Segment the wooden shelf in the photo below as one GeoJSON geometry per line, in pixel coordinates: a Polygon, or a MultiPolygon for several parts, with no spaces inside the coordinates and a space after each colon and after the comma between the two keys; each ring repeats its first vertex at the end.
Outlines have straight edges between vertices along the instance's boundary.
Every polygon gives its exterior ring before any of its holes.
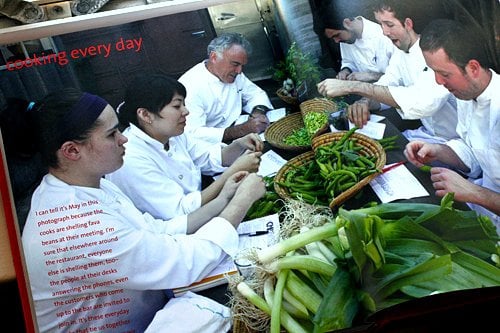
{"type": "Polygon", "coordinates": [[[43,38],[68,33],[93,29],[123,24],[155,17],[201,9],[227,3],[234,2],[237,0],[173,0],[162,2],[136,6],[84,15],[29,24],[5,28],[0,29],[0,45],[13,43],[23,41],[43,38]]]}

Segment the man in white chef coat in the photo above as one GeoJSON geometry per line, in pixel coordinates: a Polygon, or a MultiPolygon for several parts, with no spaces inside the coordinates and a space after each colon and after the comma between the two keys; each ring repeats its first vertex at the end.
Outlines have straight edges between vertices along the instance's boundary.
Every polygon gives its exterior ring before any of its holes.
{"type": "Polygon", "coordinates": [[[455,194],[455,200],[467,203],[471,208],[480,214],[489,216],[500,232],[500,171],[498,167],[500,160],[500,109],[500,76],[492,69],[492,62],[487,55],[485,39],[480,32],[471,27],[452,20],[437,20],[432,22],[424,29],[420,43],[427,64],[434,70],[436,82],[445,87],[457,97],[458,124],[457,129],[460,137],[442,144],[433,144],[417,141],[410,142],[405,149],[405,156],[417,166],[437,160],[455,169],[437,167],[431,168],[431,180],[438,196],[451,192],[455,194]]]}
{"type": "Polygon", "coordinates": [[[207,47],[208,59],[194,66],[181,76],[178,80],[187,88],[187,95],[185,100],[186,106],[190,113],[187,118],[186,132],[209,142],[224,142],[228,143],[249,133],[262,133],[269,125],[269,121],[266,115],[267,110],[274,109],[265,91],[259,87],[244,75],[243,68],[246,64],[251,50],[251,45],[242,35],[235,33],[227,33],[214,38],[207,47]],[[249,114],[248,120],[240,124],[234,124],[242,113],[249,114]]]}
{"type": "Polygon", "coordinates": [[[391,41],[384,35],[380,25],[361,16],[351,17],[343,17],[344,15],[335,14],[329,21],[324,30],[325,36],[330,39],[339,44],[341,55],[341,69],[337,74],[336,78],[343,80],[352,80],[368,82],[375,82],[383,75],[395,48],[391,41]]]}
{"type": "Polygon", "coordinates": [[[318,91],[325,96],[333,97],[351,94],[364,96],[348,107],[348,118],[360,128],[369,120],[370,110],[380,109],[380,103],[396,108],[402,119],[419,119],[423,125],[416,129],[405,129],[402,134],[409,140],[422,140],[428,142],[442,143],[459,136],[455,129],[457,124],[456,99],[446,88],[437,84],[434,79],[434,72],[427,66],[418,42],[420,37],[414,29],[414,21],[411,17],[416,4],[410,0],[380,0],[375,2],[373,9],[377,21],[381,26],[384,33],[399,50],[395,50],[384,75],[375,83],[329,79],[323,81],[318,84],[318,91]]]}

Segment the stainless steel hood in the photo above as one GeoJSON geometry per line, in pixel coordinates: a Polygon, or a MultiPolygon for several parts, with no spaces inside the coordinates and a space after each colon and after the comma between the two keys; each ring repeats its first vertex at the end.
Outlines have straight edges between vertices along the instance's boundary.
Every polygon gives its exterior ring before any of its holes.
{"type": "Polygon", "coordinates": [[[217,35],[226,32],[235,32],[240,33],[248,39],[252,43],[253,53],[250,55],[248,63],[244,68],[244,72],[251,80],[256,81],[269,78],[271,75],[269,70],[274,64],[275,57],[274,52],[274,48],[268,34],[268,30],[264,23],[261,12],[255,0],[245,0],[211,7],[208,8],[217,35]]]}

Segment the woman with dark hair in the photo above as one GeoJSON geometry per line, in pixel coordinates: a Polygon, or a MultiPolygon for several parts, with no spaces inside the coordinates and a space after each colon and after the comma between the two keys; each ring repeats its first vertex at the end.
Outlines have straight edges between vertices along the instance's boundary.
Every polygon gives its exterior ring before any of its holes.
{"type": "Polygon", "coordinates": [[[31,139],[39,141],[43,160],[47,163],[49,171],[33,194],[30,210],[22,236],[22,241],[39,332],[69,331],[78,332],[143,332],[159,323],[166,332],[186,331],[223,332],[229,329],[231,322],[228,308],[204,297],[189,293],[170,302],[166,290],[190,284],[203,278],[229,255],[233,256],[238,246],[237,227],[251,205],[265,193],[265,186],[260,177],[246,172],[235,173],[226,183],[223,190],[230,200],[221,212],[190,235],[169,233],[167,221],[154,219],[151,215],[141,213],[127,196],[103,176],[122,167],[127,139],[118,129],[119,123],[114,110],[105,100],[92,94],[66,89],[48,96],[34,108],[38,136],[31,139]],[[187,313],[191,320],[179,322],[179,317],[187,313]]]}
{"type": "Polygon", "coordinates": [[[124,166],[105,177],[116,184],[134,203],[141,211],[151,213],[155,218],[166,219],[187,215],[187,221],[177,230],[191,232],[220,212],[228,200],[219,194],[225,183],[235,172],[242,171],[254,172],[258,171],[263,144],[258,134],[252,133],[235,140],[229,145],[203,141],[184,132],[187,117],[189,113],[184,103],[186,94],[184,86],[176,80],[161,74],[141,74],[134,78],[126,90],[124,102],[120,105],[118,114],[121,125],[125,126],[124,135],[129,139],[126,144],[127,154],[124,158],[124,166]],[[202,174],[212,175],[222,173],[208,187],[202,190],[202,174]]]}
{"type": "Polygon", "coordinates": [[[47,168],[43,164],[41,160],[41,156],[37,149],[37,142],[33,140],[26,134],[34,131],[34,125],[31,118],[34,102],[29,102],[23,99],[17,98],[7,98],[5,104],[0,110],[0,125],[7,162],[9,174],[14,200],[17,218],[21,231],[23,229],[30,206],[31,196],[36,187],[42,178],[47,172],[47,168]]]}

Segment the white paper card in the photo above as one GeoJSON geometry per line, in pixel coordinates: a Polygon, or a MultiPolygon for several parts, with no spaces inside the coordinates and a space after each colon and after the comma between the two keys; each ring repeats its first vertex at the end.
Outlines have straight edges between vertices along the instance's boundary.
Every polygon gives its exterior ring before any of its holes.
{"type": "Polygon", "coordinates": [[[284,108],[278,108],[280,109],[276,109],[268,111],[266,114],[267,117],[271,123],[276,121],[286,116],[286,109],[284,108]]]}
{"type": "Polygon", "coordinates": [[[377,176],[377,177],[370,182],[370,185],[381,201],[383,203],[389,202],[400,199],[409,199],[419,197],[429,196],[429,194],[426,190],[413,174],[409,171],[405,165],[401,165],[397,167],[377,176]]]}
{"type": "Polygon", "coordinates": [[[261,162],[257,174],[261,176],[268,176],[277,173],[279,170],[287,161],[280,156],[276,152],[269,150],[261,156],[261,162]]]}
{"type": "MultiPolygon", "coordinates": [[[[376,140],[382,139],[385,131],[386,124],[377,122],[373,122],[371,121],[372,120],[368,121],[366,125],[364,125],[362,129],[355,130],[357,131],[355,132],[360,133],[365,135],[376,140]]],[[[350,130],[353,126],[355,125],[349,122],[349,126],[350,130]]]]}
{"type": "MultiPolygon", "coordinates": [[[[368,121],[366,125],[364,125],[362,129],[355,130],[357,131],[355,132],[360,133],[365,135],[373,139],[378,140],[382,138],[383,138],[384,132],[385,132],[386,124],[377,122],[372,122],[372,120],[368,121]]],[[[331,132],[338,132],[338,130],[330,124],[330,128],[331,132]]],[[[349,123],[349,129],[353,128],[354,124],[350,122],[349,123]]]]}
{"type": "Polygon", "coordinates": [[[369,121],[372,122],[379,122],[385,119],[387,117],[383,116],[374,114],[370,114],[370,116],[369,121]]]}

